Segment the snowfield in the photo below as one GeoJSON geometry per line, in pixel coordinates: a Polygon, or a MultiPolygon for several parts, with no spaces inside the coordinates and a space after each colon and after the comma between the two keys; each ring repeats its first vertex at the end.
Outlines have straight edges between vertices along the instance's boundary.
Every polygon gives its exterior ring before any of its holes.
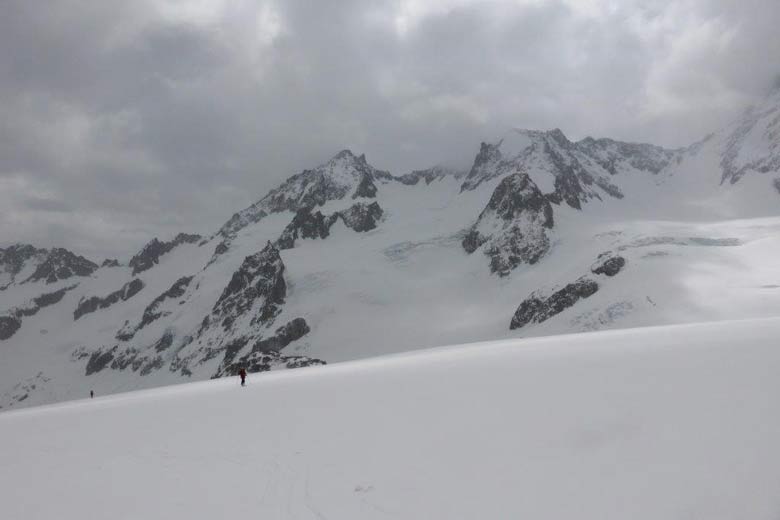
{"type": "Polygon", "coordinates": [[[8,519],[193,519],[238,518],[287,519],[496,519],[501,518],[656,519],[778,519],[780,515],[780,348],[780,317],[623,330],[473,344],[295,370],[252,375],[243,389],[234,378],[172,386],[0,414],[0,517],[8,519]]]}

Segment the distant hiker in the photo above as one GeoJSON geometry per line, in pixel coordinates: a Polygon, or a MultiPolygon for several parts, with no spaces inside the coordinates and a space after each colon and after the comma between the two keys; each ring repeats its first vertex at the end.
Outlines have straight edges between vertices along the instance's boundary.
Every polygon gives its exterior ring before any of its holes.
{"type": "Polygon", "coordinates": [[[241,386],[245,386],[245,383],[247,374],[246,369],[242,367],[240,370],[238,375],[240,376],[241,382],[241,386]]]}
{"type": "Polygon", "coordinates": [[[92,390],[90,390],[90,398],[94,398],[94,391],[92,390]]]}

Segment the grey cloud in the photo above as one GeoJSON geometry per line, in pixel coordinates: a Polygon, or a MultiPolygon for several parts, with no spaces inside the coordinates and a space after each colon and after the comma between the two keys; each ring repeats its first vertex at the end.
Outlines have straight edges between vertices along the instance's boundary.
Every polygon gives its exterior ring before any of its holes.
{"type": "Polygon", "coordinates": [[[319,163],[345,146],[364,153],[376,166],[400,173],[440,162],[468,165],[482,140],[494,140],[511,127],[560,128],[573,138],[595,135],[684,146],[722,125],[761,94],[780,72],[770,58],[780,53],[780,4],[766,0],[668,0],[613,2],[553,0],[545,2],[467,2],[417,3],[420,14],[399,31],[398,15],[414,2],[344,1],[199,2],[210,13],[187,17],[165,0],[63,0],[45,5],[25,0],[5,1],[0,26],[0,243],[25,241],[69,247],[95,257],[128,255],[155,234],[169,236],[179,231],[212,232],[237,209],[249,204],[287,176],[319,163]]]}

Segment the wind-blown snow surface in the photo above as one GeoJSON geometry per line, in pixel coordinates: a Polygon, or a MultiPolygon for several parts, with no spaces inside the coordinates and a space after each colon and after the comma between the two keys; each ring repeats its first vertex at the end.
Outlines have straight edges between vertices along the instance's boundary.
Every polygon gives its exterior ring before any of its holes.
{"type": "Polygon", "coordinates": [[[490,518],[667,519],[684,518],[776,520],[780,515],[780,377],[780,318],[625,330],[476,344],[291,371],[252,375],[245,389],[234,379],[223,379],[0,414],[0,517],[12,519],[173,519],[255,518],[272,519],[461,519],[490,518]]]}

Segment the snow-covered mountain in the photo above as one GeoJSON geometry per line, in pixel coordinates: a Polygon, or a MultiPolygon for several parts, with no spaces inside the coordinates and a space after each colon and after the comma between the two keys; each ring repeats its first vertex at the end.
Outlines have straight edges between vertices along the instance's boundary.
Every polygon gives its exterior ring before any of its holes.
{"type": "Polygon", "coordinates": [[[180,234],[169,240],[154,239],[130,259],[93,262],[61,248],[49,250],[21,244],[0,250],[0,407],[38,404],[82,396],[92,389],[99,394],[232,374],[240,365],[258,371],[318,364],[460,342],[635,326],[780,315],[780,274],[773,260],[780,251],[780,90],[734,124],[685,149],[667,150],[656,146],[588,138],[573,143],[560,131],[513,130],[493,143],[482,143],[468,173],[437,167],[396,176],[371,165],[366,158],[345,149],[320,166],[293,176],[249,207],[235,214],[213,235],[180,234]]]}

